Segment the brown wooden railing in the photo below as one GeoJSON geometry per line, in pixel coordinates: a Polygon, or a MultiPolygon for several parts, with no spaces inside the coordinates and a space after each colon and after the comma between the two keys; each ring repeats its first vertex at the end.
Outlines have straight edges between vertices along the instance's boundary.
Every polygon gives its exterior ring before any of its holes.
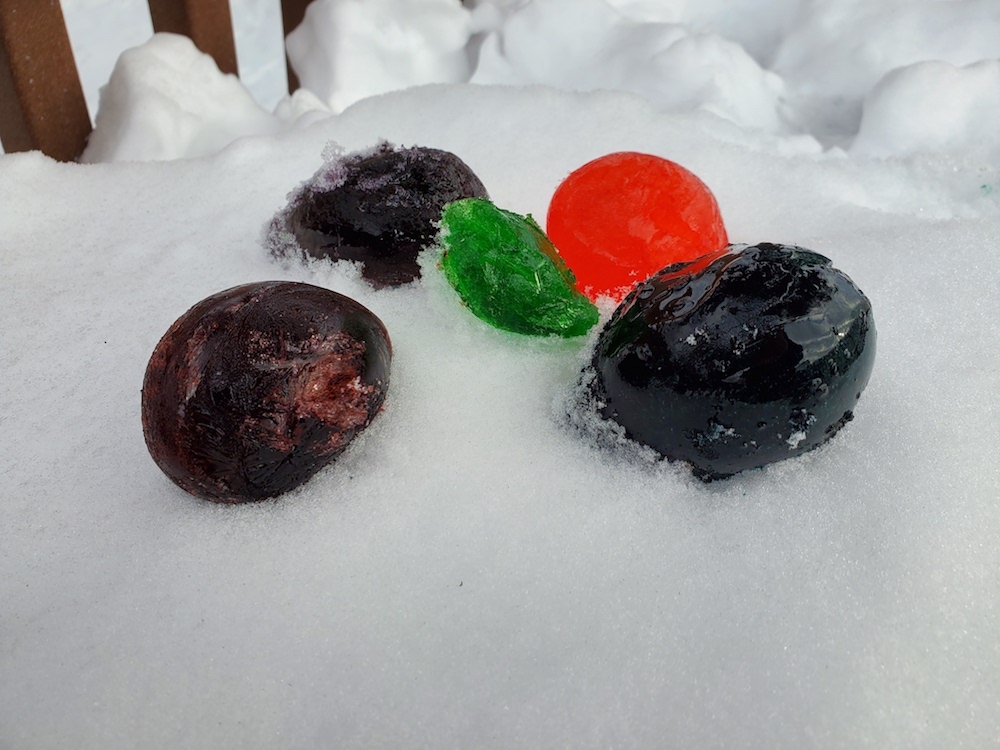
{"type": "MultiPolygon", "coordinates": [[[[0,0],[0,140],[6,152],[38,150],[59,160],[72,161],[82,152],[92,128],[59,0],[0,0]]],[[[154,31],[179,33],[190,37],[198,48],[213,57],[224,73],[238,73],[229,0],[147,0],[154,31]]],[[[300,23],[310,0],[281,0],[283,27],[286,35],[300,23]]],[[[289,92],[298,89],[298,80],[288,66],[289,92]]]]}

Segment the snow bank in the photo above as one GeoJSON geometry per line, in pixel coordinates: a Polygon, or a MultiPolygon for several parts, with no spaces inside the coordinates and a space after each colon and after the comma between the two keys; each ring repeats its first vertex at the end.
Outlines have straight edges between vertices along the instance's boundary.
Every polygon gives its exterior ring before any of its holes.
{"type": "Polygon", "coordinates": [[[602,0],[551,0],[526,4],[508,15],[501,29],[488,34],[482,44],[473,83],[540,84],[581,91],[604,89],[628,91],[642,95],[659,108],[670,111],[690,111],[704,109],[741,125],[776,132],[782,130],[776,106],[783,90],[779,77],[764,71],[739,45],[712,34],[690,36],[682,25],[657,21],[643,23],[624,16],[602,0]]]}
{"type": "MultiPolygon", "coordinates": [[[[883,117],[886,92],[896,84],[873,88],[894,70],[937,59],[958,66],[1000,57],[1000,8],[994,0],[893,0],[878,4],[855,0],[771,0],[765,13],[756,0],[650,2],[646,0],[480,0],[466,7],[451,0],[318,0],[310,5],[304,21],[288,38],[288,55],[307,91],[291,101],[283,97],[274,108],[282,123],[311,111],[309,121],[372,96],[410,86],[450,82],[549,86],[572,91],[614,90],[635,93],[667,113],[708,112],[743,128],[787,139],[790,151],[838,147],[858,156],[904,152],[916,126],[898,115],[883,117]],[[869,111],[858,148],[849,148],[861,129],[863,106],[869,111]]],[[[87,158],[155,159],[204,154],[248,133],[277,132],[283,124],[269,121],[240,94],[228,105],[223,92],[233,88],[204,66],[150,52],[126,60],[135,70],[115,76],[148,81],[147,94],[117,92],[107,100],[112,111],[100,116],[94,138],[107,158],[90,149],[87,158]],[[143,143],[142,129],[179,134],[169,148],[163,138],[146,155],[133,147],[119,157],[108,143],[143,143]],[[146,116],[137,117],[122,103],[130,98],[154,103],[146,116]],[[189,105],[199,100],[210,104],[205,115],[190,116],[189,105]],[[160,78],[172,84],[156,93],[160,78]]],[[[269,29],[259,0],[249,0],[248,7],[234,6],[241,65],[246,81],[258,89],[282,62],[279,51],[264,53],[269,29]],[[258,54],[256,67],[245,57],[258,54]]],[[[953,134],[944,139],[922,138],[914,149],[952,148],[944,142],[975,142],[984,116],[971,107],[950,119],[953,134]]],[[[907,90],[948,85],[942,76],[925,75],[906,84],[907,90]]],[[[956,94],[937,89],[904,96],[912,110],[915,96],[953,100],[956,94]]]]}
{"type": "Polygon", "coordinates": [[[279,120],[258,105],[236,76],[221,74],[212,57],[200,52],[187,37],[170,34],[156,34],[142,46],[128,50],[119,58],[108,84],[101,92],[101,102],[94,131],[81,158],[82,162],[138,160],[163,160],[198,156],[214,153],[235,139],[249,134],[273,134],[280,129],[279,120]]]}
{"type": "Polygon", "coordinates": [[[0,746],[36,748],[203,747],[702,747],[841,748],[988,747],[1000,732],[1000,653],[998,364],[990,333],[998,275],[999,186],[976,165],[923,156],[890,161],[792,155],[713,116],[659,113],[638,97],[619,93],[574,94],[542,89],[435,86],[374,97],[298,132],[241,140],[215,156],[178,162],[64,165],[30,153],[0,160],[1,318],[0,462],[0,746]],[[297,184],[314,173],[329,140],[353,151],[382,138],[452,150],[470,165],[502,207],[543,217],[554,188],[570,170],[603,153],[631,148],[678,160],[715,191],[732,240],[793,242],[823,253],[853,278],[872,300],[880,339],[875,370],[851,423],[820,451],[706,487],[682,468],[596,446],[566,423],[565,402],[588,355],[588,341],[531,339],[491,330],[463,308],[439,273],[401,289],[373,291],[350,265],[275,263],[259,242],[260,232],[297,184]],[[393,341],[392,379],[385,412],[345,455],[303,488],[274,502],[220,508],[187,496],[162,475],[146,452],[139,418],[140,388],[147,359],[167,326],[198,299],[238,283],[280,278],[310,281],[357,298],[385,322],[393,341]]]}
{"type": "Polygon", "coordinates": [[[774,70],[803,93],[859,100],[889,71],[925,60],[943,60],[959,66],[983,59],[1000,57],[1000,5],[992,0],[818,0],[806,6],[778,49],[773,64],[774,70]]]}
{"type": "Polygon", "coordinates": [[[305,19],[287,38],[288,56],[303,86],[311,90],[336,113],[365,97],[418,84],[466,81],[471,71],[466,47],[471,34],[470,13],[454,0],[317,0],[308,6],[305,19]]]}
{"type": "Polygon", "coordinates": [[[944,62],[924,62],[895,70],[884,77],[866,97],[859,134],[852,147],[852,153],[878,156],[901,155],[907,156],[922,152],[964,153],[994,161],[1000,157],[1000,61],[988,60],[960,68],[944,62]]]}
{"type": "Polygon", "coordinates": [[[221,73],[211,57],[199,51],[187,37],[171,34],[155,34],[145,44],[122,53],[107,86],[101,90],[101,103],[93,132],[80,161],[85,163],[190,158],[214,153],[238,138],[250,135],[276,134],[309,113],[329,114],[324,105],[306,89],[282,100],[273,115],[260,107],[237,76],[221,73]]]}

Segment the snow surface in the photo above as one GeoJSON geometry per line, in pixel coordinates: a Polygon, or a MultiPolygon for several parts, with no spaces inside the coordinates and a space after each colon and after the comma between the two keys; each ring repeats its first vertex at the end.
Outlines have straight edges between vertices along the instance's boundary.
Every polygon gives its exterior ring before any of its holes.
{"type": "MultiPolygon", "coordinates": [[[[574,93],[541,86],[433,85],[362,99],[334,117],[279,117],[252,108],[234,80],[223,79],[176,39],[159,37],[123,67],[142,97],[107,92],[110,122],[145,128],[148,137],[128,136],[133,160],[206,152],[206,136],[260,122],[268,135],[240,139],[214,155],[180,161],[66,165],[30,153],[0,156],[0,373],[0,748],[472,747],[985,748],[1000,739],[1000,431],[996,325],[1000,198],[995,121],[995,65],[966,59],[909,60],[858,88],[855,68],[835,87],[788,94],[788,67],[773,129],[738,122],[742,111],[760,114],[772,62],[806,54],[790,43],[828,3],[773,2],[763,14],[751,2],[662,3],[616,0],[629,19],[607,28],[605,69],[630,81],[618,56],[667,39],[666,22],[705,59],[742,59],[746,83],[681,108],[629,92],[574,93]],[[592,157],[624,148],[659,154],[694,170],[716,194],[732,241],[796,243],[825,254],[853,278],[872,300],[879,337],[875,371],[851,423],[823,449],[710,486],[640,451],[610,452],[577,433],[564,412],[592,340],[531,339],[492,330],[462,309],[428,256],[426,280],[401,289],[373,291],[349,264],[280,265],[260,245],[262,230],[296,185],[313,174],[331,140],[351,151],[380,140],[450,149],[473,167],[500,207],[542,218],[558,181],[592,157]],[[236,284],[274,278],[309,280],[355,297],[384,320],[395,348],[386,410],[342,458],[305,486],[277,501],[223,508],[188,497],[161,474],[146,452],[139,419],[141,382],[149,354],[170,323],[202,297],[236,284]],[[823,148],[855,140],[829,103],[849,93],[866,108],[854,147],[823,148]],[[141,84],[187,65],[190,89],[141,84]],[[157,94],[161,109],[139,112],[157,94]],[[197,97],[213,91],[214,109],[197,97]]],[[[937,20],[907,26],[928,35],[963,24],[986,5],[952,0],[909,4],[905,13],[937,20]]],[[[514,31],[520,2],[470,9],[470,41],[514,31]]],[[[840,28],[862,48],[875,32],[865,4],[843,1],[840,28]]]]}

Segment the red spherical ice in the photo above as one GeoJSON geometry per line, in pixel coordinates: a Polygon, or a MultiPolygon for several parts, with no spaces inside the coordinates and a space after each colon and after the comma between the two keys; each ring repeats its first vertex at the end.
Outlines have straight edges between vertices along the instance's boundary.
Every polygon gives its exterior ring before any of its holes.
{"type": "Polygon", "coordinates": [[[717,203],[710,190],[697,176],[674,162],[652,155],[633,152],[619,152],[600,157],[575,170],[559,186],[552,197],[547,216],[547,234],[576,277],[578,288],[593,300],[605,295],[620,299],[631,287],[671,264],[692,260],[719,250],[729,243],[717,203]]]}

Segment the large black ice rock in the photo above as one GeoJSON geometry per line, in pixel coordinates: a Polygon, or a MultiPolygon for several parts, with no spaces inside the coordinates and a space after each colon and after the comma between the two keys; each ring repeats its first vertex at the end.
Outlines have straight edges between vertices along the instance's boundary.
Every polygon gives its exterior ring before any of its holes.
{"type": "Polygon", "coordinates": [[[829,259],[803,248],[772,244],[730,246],[715,257],[668,267],[635,288],[620,305],[600,335],[592,361],[591,393],[601,415],[622,425],[627,435],[670,459],[687,461],[699,478],[709,481],[804,453],[826,442],[848,421],[870,375],[875,354],[876,333],[869,300],[846,275],[832,267],[829,259]]]}

